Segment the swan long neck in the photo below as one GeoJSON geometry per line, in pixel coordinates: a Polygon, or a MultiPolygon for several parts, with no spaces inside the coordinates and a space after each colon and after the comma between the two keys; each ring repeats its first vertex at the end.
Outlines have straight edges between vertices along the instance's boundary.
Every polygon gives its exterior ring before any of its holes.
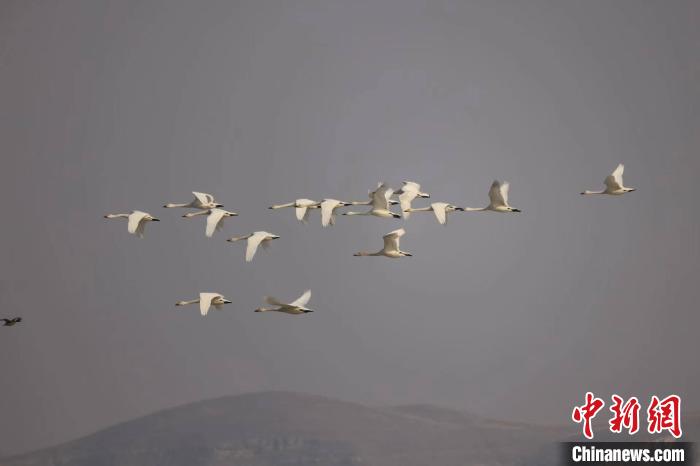
{"type": "Polygon", "coordinates": [[[432,207],[428,206],[429,207],[415,208],[410,208],[403,211],[405,212],[410,212],[427,211],[431,211],[432,209],[432,207]]]}
{"type": "Polygon", "coordinates": [[[601,194],[605,194],[605,190],[599,191],[594,191],[586,190],[580,194],[585,195],[590,195],[601,194]]]}
{"type": "Polygon", "coordinates": [[[180,301],[177,303],[175,304],[178,306],[182,306],[186,305],[199,303],[201,301],[198,299],[193,299],[195,300],[184,301],[180,301]]]}
{"type": "Polygon", "coordinates": [[[364,215],[371,215],[371,211],[369,212],[347,212],[342,215],[345,215],[349,216],[364,215]]]}
{"type": "Polygon", "coordinates": [[[277,308],[267,307],[262,307],[255,309],[254,313],[255,312],[266,312],[273,311],[277,310],[277,308]]]}
{"type": "Polygon", "coordinates": [[[376,252],[372,253],[368,252],[359,252],[354,255],[356,256],[379,256],[383,255],[381,250],[380,252],[376,252]]]}
{"type": "Polygon", "coordinates": [[[129,214],[108,214],[103,217],[111,219],[116,218],[128,218],[129,216],[129,214]]]}
{"type": "Polygon", "coordinates": [[[198,212],[194,212],[188,213],[183,215],[184,218],[190,218],[195,216],[204,215],[208,215],[209,213],[209,211],[207,210],[203,210],[198,212]]]}
{"type": "Polygon", "coordinates": [[[477,208],[466,207],[465,206],[464,211],[468,212],[477,211],[484,211],[489,210],[485,207],[477,208]]]}
{"type": "Polygon", "coordinates": [[[165,208],[173,208],[186,207],[190,207],[191,203],[169,203],[164,205],[165,208]]]}
{"type": "Polygon", "coordinates": [[[277,209],[289,207],[296,207],[296,203],[294,202],[290,202],[292,203],[289,203],[274,205],[271,206],[270,209],[277,209]]]}

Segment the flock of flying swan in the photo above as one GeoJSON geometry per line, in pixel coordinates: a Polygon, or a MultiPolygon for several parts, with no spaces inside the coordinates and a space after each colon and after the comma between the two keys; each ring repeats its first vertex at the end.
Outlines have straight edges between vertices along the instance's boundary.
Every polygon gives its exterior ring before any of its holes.
{"type": "MultiPolygon", "coordinates": [[[[270,206],[269,209],[294,208],[296,220],[308,224],[312,210],[321,210],[321,226],[326,227],[334,225],[339,209],[351,206],[369,206],[368,210],[342,212],[346,216],[374,216],[382,218],[402,218],[406,221],[412,212],[432,212],[439,223],[445,226],[449,214],[455,212],[469,212],[486,211],[506,213],[522,212],[509,204],[509,183],[495,180],[489,190],[489,205],[480,208],[460,207],[444,202],[435,202],[423,207],[412,207],[412,202],[419,198],[431,198],[430,194],[422,191],[420,184],[412,181],[404,181],[400,189],[394,190],[385,183],[379,183],[376,189],[369,192],[368,200],[349,202],[329,198],[319,201],[303,198],[287,203],[270,206]],[[392,206],[400,204],[401,213],[393,212],[392,206]]],[[[183,214],[184,219],[206,215],[205,235],[210,238],[223,227],[224,219],[239,214],[222,209],[224,205],[217,202],[211,194],[193,191],[194,199],[188,203],[167,203],[164,208],[190,208],[198,211],[183,214]]],[[[255,312],[271,311],[297,315],[314,312],[307,307],[312,292],[308,290],[292,303],[284,303],[272,297],[265,297],[266,303],[275,307],[259,307],[255,312]]],[[[382,256],[390,258],[412,257],[411,253],[400,250],[400,239],[407,231],[403,228],[399,228],[383,236],[384,247],[376,252],[358,252],[353,256],[382,256]]],[[[281,236],[265,231],[256,231],[247,235],[228,238],[229,242],[246,241],[245,261],[251,263],[259,246],[265,248],[281,236]]],[[[130,213],[106,214],[104,218],[111,219],[123,218],[128,220],[127,228],[128,232],[142,238],[148,222],[161,221],[146,211],[135,210],[130,213]]],[[[624,165],[620,163],[604,181],[605,189],[598,191],[584,190],[581,195],[623,195],[636,189],[624,186],[623,179],[624,165]]],[[[219,293],[201,292],[198,299],[176,302],[177,307],[198,303],[201,315],[206,316],[212,306],[218,310],[232,302],[219,293]]],[[[22,321],[20,317],[0,319],[8,328],[22,321]]]]}

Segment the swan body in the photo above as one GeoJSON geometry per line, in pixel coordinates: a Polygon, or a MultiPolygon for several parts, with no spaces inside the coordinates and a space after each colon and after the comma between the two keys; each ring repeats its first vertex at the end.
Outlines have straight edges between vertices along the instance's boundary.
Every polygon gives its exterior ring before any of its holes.
{"type": "Polygon", "coordinates": [[[0,320],[4,321],[3,327],[4,326],[11,327],[22,321],[22,317],[16,317],[12,318],[6,318],[0,319],[0,320]]]}
{"type": "Polygon", "coordinates": [[[226,241],[233,242],[243,240],[247,240],[247,243],[245,259],[246,262],[251,262],[257,250],[258,246],[262,246],[264,248],[268,247],[272,240],[280,238],[280,236],[263,231],[257,231],[251,234],[243,236],[230,238],[226,241]]]}
{"type": "Polygon", "coordinates": [[[201,316],[206,316],[211,306],[214,306],[216,310],[221,310],[224,304],[228,304],[232,302],[219,293],[203,292],[198,294],[200,298],[188,301],[180,301],[176,303],[176,306],[182,306],[192,304],[199,303],[201,316]]]}
{"type": "Polygon", "coordinates": [[[421,185],[412,181],[404,181],[402,187],[393,194],[398,194],[399,201],[404,219],[408,219],[410,215],[411,202],[418,197],[423,198],[430,198],[429,194],[421,191],[421,185]]]}
{"type": "Polygon", "coordinates": [[[325,199],[320,203],[321,213],[321,222],[323,227],[327,227],[335,224],[335,212],[338,208],[346,206],[353,205],[349,202],[345,202],[334,199],[325,199]]]}
{"type": "Polygon", "coordinates": [[[406,212],[432,211],[434,214],[437,220],[441,225],[445,225],[447,222],[447,214],[451,212],[458,211],[464,211],[464,208],[459,207],[452,205],[448,203],[440,202],[436,202],[427,207],[419,208],[409,208],[406,212]]]}
{"type": "Polygon", "coordinates": [[[295,315],[310,313],[314,311],[306,307],[311,297],[311,290],[306,290],[299,298],[291,303],[284,303],[272,297],[265,297],[266,303],[277,307],[261,307],[255,310],[255,312],[280,312],[295,315]]]}
{"type": "Polygon", "coordinates": [[[179,203],[169,203],[162,206],[165,208],[193,208],[197,209],[206,210],[217,208],[224,207],[223,204],[217,203],[212,195],[207,193],[196,192],[192,192],[194,198],[191,202],[187,203],[177,204],[179,203]]]}
{"type": "Polygon", "coordinates": [[[224,219],[227,217],[238,216],[238,214],[234,212],[230,212],[219,208],[214,208],[207,210],[202,210],[202,211],[184,214],[182,218],[190,218],[202,215],[207,215],[205,235],[208,237],[212,237],[215,231],[220,231],[223,227],[224,219]]]}
{"type": "Polygon", "coordinates": [[[623,183],[624,164],[619,164],[613,172],[605,178],[604,183],[606,187],[604,190],[598,191],[591,191],[587,190],[581,193],[583,195],[604,194],[609,195],[621,195],[626,193],[635,191],[636,188],[625,187],[623,183]]]}
{"type": "Polygon", "coordinates": [[[161,221],[154,217],[149,213],[137,210],[135,210],[128,214],[108,214],[104,216],[104,218],[111,219],[120,218],[124,218],[128,219],[128,232],[135,235],[140,238],[144,238],[144,232],[146,223],[152,221],[161,221]]]}
{"type": "Polygon", "coordinates": [[[297,199],[293,202],[289,203],[270,206],[269,209],[277,209],[295,207],[295,212],[296,218],[303,223],[307,223],[310,213],[310,209],[315,209],[320,208],[320,203],[316,201],[309,199],[297,199]]]}
{"type": "Polygon", "coordinates": [[[391,258],[410,257],[413,255],[411,254],[400,250],[399,243],[401,238],[405,233],[405,229],[401,228],[389,233],[383,236],[384,244],[383,249],[375,253],[361,252],[355,253],[354,256],[382,256],[391,258]]]}
{"type": "Polygon", "coordinates": [[[488,206],[481,208],[464,208],[464,211],[470,212],[477,211],[509,212],[520,212],[522,210],[511,207],[508,202],[509,186],[511,185],[507,182],[501,182],[497,180],[494,180],[490,188],[489,193],[490,202],[488,206]]]}
{"type": "MultiPolygon", "coordinates": [[[[368,196],[369,200],[365,201],[354,201],[350,203],[353,205],[373,205],[373,201],[377,191],[381,189],[385,186],[385,182],[379,182],[376,189],[368,191],[368,196]]],[[[399,204],[399,201],[389,198],[389,205],[394,205],[399,204]]]]}
{"type": "MultiPolygon", "coordinates": [[[[370,199],[369,203],[372,207],[369,211],[363,212],[348,212],[341,214],[344,215],[352,216],[361,215],[370,215],[385,218],[402,218],[399,214],[392,212],[390,208],[391,197],[394,193],[393,189],[384,183],[380,183],[377,189],[370,193],[370,199]]],[[[352,203],[353,205],[357,205],[356,203],[352,203]]]]}

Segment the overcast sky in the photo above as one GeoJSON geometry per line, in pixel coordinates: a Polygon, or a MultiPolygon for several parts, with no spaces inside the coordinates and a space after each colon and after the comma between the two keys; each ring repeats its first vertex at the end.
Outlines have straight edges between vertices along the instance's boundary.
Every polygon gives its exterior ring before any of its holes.
{"type": "Polygon", "coordinates": [[[0,456],[68,440],[124,420],[178,404],[229,394],[274,389],[302,391],[373,404],[432,403],[502,419],[565,424],[588,389],[603,397],[681,394],[685,411],[700,411],[700,374],[697,370],[700,231],[695,181],[700,167],[700,3],[691,1],[252,0],[51,1],[5,0],[0,6],[0,190],[4,211],[0,239],[0,314],[25,318],[20,326],[0,329],[0,456]],[[511,202],[522,214],[453,214],[444,228],[429,214],[413,214],[401,247],[415,256],[400,260],[352,257],[355,251],[380,249],[382,236],[404,222],[368,217],[339,218],[334,228],[322,229],[315,211],[310,226],[297,223],[291,210],[269,211],[267,206],[301,197],[361,200],[378,181],[416,180],[438,201],[481,207],[493,178],[511,181],[511,202]],[[189,202],[193,190],[210,192],[239,215],[211,240],[204,237],[204,219],[181,220],[183,209],[163,210],[165,202],[189,202]],[[316,313],[301,317],[252,313],[267,294],[291,300],[309,288],[316,313]],[[639,190],[623,197],[580,197],[581,189],[597,189],[619,161],[626,164],[625,183],[639,190]],[[147,226],[145,240],[127,234],[125,221],[104,221],[103,213],[145,209],[163,220],[147,226]],[[223,240],[257,230],[271,231],[282,237],[246,265],[243,246],[223,240]],[[194,298],[199,291],[220,291],[235,302],[203,319],[195,307],[175,308],[175,301],[194,298]]]}

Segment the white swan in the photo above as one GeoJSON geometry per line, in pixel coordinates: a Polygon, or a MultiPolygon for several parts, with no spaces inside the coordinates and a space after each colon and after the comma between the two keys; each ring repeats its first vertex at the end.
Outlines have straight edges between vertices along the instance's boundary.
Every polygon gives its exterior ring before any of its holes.
{"type": "Polygon", "coordinates": [[[509,186],[510,186],[508,182],[501,182],[497,180],[494,180],[490,188],[489,193],[490,202],[488,206],[481,208],[464,208],[464,211],[470,212],[475,211],[513,212],[520,212],[522,210],[511,207],[508,202],[509,186]]]}
{"type": "Polygon", "coordinates": [[[224,207],[222,204],[215,202],[214,197],[210,194],[198,192],[191,192],[196,197],[189,203],[178,204],[176,203],[169,203],[162,206],[165,208],[176,208],[180,207],[187,208],[193,208],[206,210],[216,208],[224,207]]]}
{"type": "Polygon", "coordinates": [[[308,209],[315,209],[320,208],[320,203],[309,199],[297,199],[293,202],[289,203],[270,206],[269,209],[279,209],[283,208],[294,207],[295,209],[296,218],[303,223],[307,223],[309,218],[310,210],[308,209]]]}
{"type": "Polygon", "coordinates": [[[405,233],[405,229],[401,228],[389,233],[383,236],[384,244],[383,249],[375,253],[361,252],[355,253],[354,256],[383,256],[391,258],[410,257],[413,255],[411,254],[400,250],[399,243],[400,243],[400,239],[405,233]]]}
{"type": "Polygon", "coordinates": [[[219,293],[203,292],[199,294],[199,298],[194,300],[186,301],[180,301],[176,303],[176,306],[182,306],[192,304],[199,303],[201,316],[206,316],[211,306],[214,306],[217,310],[221,310],[224,304],[228,304],[232,302],[219,293]]]}
{"type": "Polygon", "coordinates": [[[447,214],[451,212],[458,211],[464,211],[464,209],[447,203],[441,202],[436,202],[427,207],[419,208],[411,208],[407,209],[407,212],[433,211],[436,218],[441,225],[445,225],[447,222],[447,214]]]}
{"type": "Polygon", "coordinates": [[[421,191],[421,185],[412,181],[404,181],[402,187],[397,191],[394,194],[398,195],[399,200],[404,219],[408,219],[410,215],[411,202],[418,197],[423,198],[430,198],[429,194],[421,191]]]}
{"type": "MultiPolygon", "coordinates": [[[[385,218],[402,218],[399,214],[395,213],[390,210],[390,199],[394,192],[393,189],[384,183],[380,183],[377,189],[370,193],[371,200],[368,202],[372,207],[369,211],[363,212],[348,212],[341,214],[344,215],[352,216],[363,215],[370,215],[385,218]]],[[[353,205],[357,205],[360,203],[353,203],[353,205]]]]}
{"type": "Polygon", "coordinates": [[[259,245],[266,249],[272,240],[280,238],[280,236],[263,231],[257,231],[253,233],[243,236],[230,238],[226,241],[233,242],[246,239],[247,243],[245,259],[246,262],[251,262],[256,252],[259,245]]]}
{"type": "Polygon", "coordinates": [[[205,234],[208,237],[212,237],[215,231],[219,231],[223,228],[224,218],[239,215],[235,212],[231,212],[218,208],[206,210],[184,214],[182,218],[190,218],[202,215],[207,215],[207,218],[205,234]]]}
{"type": "Polygon", "coordinates": [[[325,199],[320,203],[321,213],[321,222],[323,227],[335,224],[335,212],[338,208],[346,206],[353,205],[349,202],[345,202],[334,199],[325,199]]]}
{"type": "MultiPolygon", "coordinates": [[[[372,205],[376,192],[381,189],[385,186],[385,182],[379,182],[375,190],[368,190],[368,196],[369,200],[365,201],[354,201],[350,203],[353,205],[372,205]]],[[[394,205],[399,204],[399,201],[390,198],[389,203],[390,205],[394,205]]],[[[396,195],[396,192],[392,193],[396,195]]]]}
{"type": "Polygon", "coordinates": [[[623,186],[623,179],[624,165],[620,163],[613,172],[605,178],[604,182],[607,187],[601,191],[591,191],[587,190],[581,193],[583,195],[602,194],[613,195],[620,195],[637,190],[636,189],[623,186]]]}
{"type": "Polygon", "coordinates": [[[104,215],[104,218],[110,219],[119,218],[124,218],[128,219],[128,233],[134,234],[140,238],[143,238],[146,223],[152,221],[161,221],[154,217],[149,213],[137,210],[133,210],[130,214],[110,214],[104,215]]]}
{"type": "Polygon", "coordinates": [[[255,312],[270,312],[268,311],[280,312],[295,315],[310,313],[314,311],[306,307],[306,306],[310,299],[311,295],[311,290],[306,290],[298,299],[289,304],[280,302],[280,301],[272,297],[265,297],[266,303],[277,307],[272,308],[268,307],[261,307],[255,310],[255,312]]]}

